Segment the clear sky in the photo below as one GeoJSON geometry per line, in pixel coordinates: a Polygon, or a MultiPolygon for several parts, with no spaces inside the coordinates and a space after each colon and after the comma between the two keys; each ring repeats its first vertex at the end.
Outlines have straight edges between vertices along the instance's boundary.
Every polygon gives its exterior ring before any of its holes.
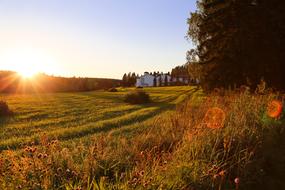
{"type": "Polygon", "coordinates": [[[195,10],[196,0],[0,0],[0,70],[15,70],[21,72],[33,72],[38,71],[56,75],[69,76],[120,78],[126,72],[142,73],[146,71],[160,71],[167,72],[177,65],[185,64],[186,51],[191,48],[191,43],[185,39],[189,14],[195,10]]]}

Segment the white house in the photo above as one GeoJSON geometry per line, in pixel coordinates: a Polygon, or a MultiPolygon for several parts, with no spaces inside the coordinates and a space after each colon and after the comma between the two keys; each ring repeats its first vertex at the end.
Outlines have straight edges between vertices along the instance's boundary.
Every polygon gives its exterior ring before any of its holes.
{"type": "Polygon", "coordinates": [[[158,74],[154,75],[150,74],[147,72],[145,72],[144,75],[141,76],[137,78],[136,83],[136,87],[140,87],[157,86],[165,86],[165,80],[167,80],[169,85],[171,82],[171,76],[168,74],[158,74]]]}
{"type": "Polygon", "coordinates": [[[154,86],[154,82],[155,76],[151,75],[147,72],[145,72],[144,75],[140,76],[142,77],[137,78],[136,83],[136,87],[141,87],[154,86]]]}
{"type": "Polygon", "coordinates": [[[186,85],[189,84],[190,81],[186,78],[180,77],[173,78],[168,74],[162,74],[164,73],[154,75],[150,74],[147,72],[145,72],[144,75],[142,75],[136,79],[136,87],[143,87],[160,86],[166,86],[165,83],[166,80],[168,83],[168,85],[172,85],[177,83],[178,82],[179,82],[186,85]]]}

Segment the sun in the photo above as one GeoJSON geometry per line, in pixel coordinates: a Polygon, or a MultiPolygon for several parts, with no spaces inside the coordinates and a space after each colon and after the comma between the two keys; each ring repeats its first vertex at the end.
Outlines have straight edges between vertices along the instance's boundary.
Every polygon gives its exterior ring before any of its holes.
{"type": "Polygon", "coordinates": [[[31,48],[12,48],[3,53],[0,52],[0,61],[2,69],[4,69],[14,71],[18,73],[21,77],[26,79],[31,78],[29,79],[34,78],[35,75],[39,73],[53,74],[59,71],[57,62],[48,54],[48,52],[41,50],[43,49],[31,48]]]}
{"type": "Polygon", "coordinates": [[[24,68],[23,70],[19,71],[16,72],[23,78],[26,79],[30,79],[34,77],[35,75],[39,73],[38,71],[30,69],[25,70],[24,68]]]}

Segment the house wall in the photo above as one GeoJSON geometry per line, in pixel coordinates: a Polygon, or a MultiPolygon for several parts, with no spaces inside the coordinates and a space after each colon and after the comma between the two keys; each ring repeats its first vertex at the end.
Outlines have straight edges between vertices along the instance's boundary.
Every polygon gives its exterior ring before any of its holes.
{"type": "Polygon", "coordinates": [[[141,78],[137,78],[136,81],[136,87],[142,86],[141,82],[141,78]]]}
{"type": "Polygon", "coordinates": [[[142,86],[140,87],[152,86],[154,85],[153,80],[154,82],[154,76],[153,76],[149,74],[146,74],[137,79],[136,85],[137,87],[142,86]]]}
{"type": "Polygon", "coordinates": [[[153,86],[154,85],[153,80],[154,82],[154,76],[150,75],[146,75],[143,79],[144,79],[144,84],[146,84],[148,86],[153,86]]]}
{"type": "MultiPolygon", "coordinates": [[[[142,86],[140,87],[154,86],[154,76],[149,74],[150,73],[145,73],[145,74],[138,78],[137,77],[136,87],[142,86]]],[[[174,84],[172,83],[175,82],[179,81],[183,83],[184,81],[184,84],[188,84],[189,81],[186,78],[183,82],[183,78],[182,77],[172,78],[172,82],[171,80],[171,76],[169,75],[164,74],[156,77],[157,85],[158,86],[159,86],[159,82],[161,77],[162,86],[164,86],[165,81],[165,77],[167,77],[168,81],[168,85],[174,84]]]]}

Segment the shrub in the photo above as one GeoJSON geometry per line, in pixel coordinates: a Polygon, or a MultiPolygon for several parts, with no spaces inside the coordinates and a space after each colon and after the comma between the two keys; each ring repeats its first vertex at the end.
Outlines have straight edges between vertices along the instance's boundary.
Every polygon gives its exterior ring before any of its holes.
{"type": "Polygon", "coordinates": [[[2,116],[6,116],[11,114],[12,113],[9,108],[8,104],[4,101],[0,101],[0,118],[2,116]]]}
{"type": "Polygon", "coordinates": [[[125,102],[133,104],[142,104],[150,102],[150,98],[148,94],[144,91],[140,90],[135,90],[137,91],[130,92],[127,94],[126,94],[125,98],[125,102]]]}
{"type": "Polygon", "coordinates": [[[112,88],[108,89],[108,92],[117,92],[119,91],[115,88],[112,88]]]}

